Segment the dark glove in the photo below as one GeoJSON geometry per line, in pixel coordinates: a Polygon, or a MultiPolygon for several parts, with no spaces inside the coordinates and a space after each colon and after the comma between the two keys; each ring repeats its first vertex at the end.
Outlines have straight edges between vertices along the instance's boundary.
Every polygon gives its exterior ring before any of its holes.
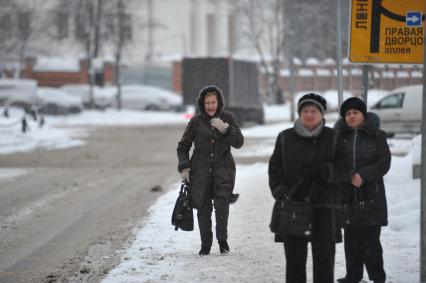
{"type": "Polygon", "coordinates": [[[280,189],[282,190],[277,190],[277,191],[273,193],[273,197],[277,200],[282,199],[287,199],[289,198],[288,193],[284,190],[280,189]]]}

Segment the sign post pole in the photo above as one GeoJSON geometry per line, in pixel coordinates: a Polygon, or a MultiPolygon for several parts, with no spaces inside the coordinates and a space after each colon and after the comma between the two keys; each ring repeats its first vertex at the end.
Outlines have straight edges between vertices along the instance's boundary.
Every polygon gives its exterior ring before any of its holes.
{"type": "MultiPolygon", "coordinates": [[[[426,133],[426,60],[423,61],[423,82],[422,117],[422,125],[421,129],[422,133],[421,156],[421,182],[420,187],[421,201],[420,238],[420,282],[426,283],[426,190],[426,139],[423,134],[426,133]]],[[[424,44],[424,58],[426,59],[426,44],[424,44]]],[[[426,41],[426,29],[425,27],[424,36],[426,41]]]]}
{"type": "MultiPolygon", "coordinates": [[[[421,187],[420,196],[421,200],[420,223],[420,282],[426,283],[426,137],[422,137],[426,130],[426,26],[425,22],[426,8],[426,2],[415,0],[394,0],[390,1],[376,0],[351,0],[351,16],[349,49],[349,58],[351,63],[376,64],[390,63],[405,64],[423,64],[423,84],[422,123],[421,130],[422,134],[421,155],[421,187]]],[[[363,68],[364,93],[367,92],[368,85],[367,66],[363,68]]]]}
{"type": "Polygon", "coordinates": [[[343,101],[342,75],[342,45],[341,24],[341,17],[340,0],[336,0],[337,4],[337,42],[338,49],[337,56],[337,72],[338,76],[337,80],[338,96],[338,102],[339,108],[343,101]]]}
{"type": "Polygon", "coordinates": [[[362,97],[366,105],[367,105],[368,94],[369,82],[369,65],[365,64],[362,69],[362,78],[363,86],[362,93],[362,97]]]}

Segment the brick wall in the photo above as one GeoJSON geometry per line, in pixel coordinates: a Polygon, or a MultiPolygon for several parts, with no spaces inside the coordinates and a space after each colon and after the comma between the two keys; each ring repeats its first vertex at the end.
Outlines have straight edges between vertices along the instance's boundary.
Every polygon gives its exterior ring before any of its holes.
{"type": "MultiPolygon", "coordinates": [[[[80,67],[79,71],[74,72],[56,71],[38,71],[32,70],[35,64],[37,59],[35,58],[27,58],[26,61],[25,67],[23,71],[23,76],[29,79],[33,79],[37,81],[39,86],[55,87],[59,87],[66,84],[88,84],[88,75],[87,60],[80,60],[80,67]]],[[[104,63],[102,75],[104,84],[115,84],[114,64],[110,63],[104,63]]]]}

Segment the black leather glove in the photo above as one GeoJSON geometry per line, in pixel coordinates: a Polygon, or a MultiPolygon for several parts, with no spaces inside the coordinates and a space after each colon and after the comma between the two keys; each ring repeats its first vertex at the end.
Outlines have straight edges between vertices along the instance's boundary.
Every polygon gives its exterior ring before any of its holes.
{"type": "Polygon", "coordinates": [[[276,200],[283,199],[287,199],[289,198],[288,193],[284,190],[277,190],[273,195],[273,196],[276,200]]]}

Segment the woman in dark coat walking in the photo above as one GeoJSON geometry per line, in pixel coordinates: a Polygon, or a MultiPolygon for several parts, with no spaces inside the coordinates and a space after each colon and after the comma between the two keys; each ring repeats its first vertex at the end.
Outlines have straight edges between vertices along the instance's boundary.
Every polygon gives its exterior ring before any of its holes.
{"type": "Polygon", "coordinates": [[[311,93],[303,96],[298,102],[297,108],[300,118],[295,122],[294,127],[282,131],[277,138],[274,151],[270,159],[268,172],[269,176],[269,184],[273,197],[277,199],[289,197],[295,200],[304,200],[310,196],[310,200],[314,207],[312,236],[310,238],[276,234],[275,240],[284,243],[286,262],[286,283],[306,283],[306,266],[308,241],[311,241],[313,258],[313,277],[315,283],[334,283],[334,275],[335,243],[341,241],[341,236],[335,220],[336,187],[328,182],[331,177],[333,157],[334,130],[325,126],[324,113],[326,109],[326,100],[319,95],[311,93]],[[296,187],[294,193],[290,195],[292,187],[296,187]]]}
{"type": "Polygon", "coordinates": [[[207,86],[201,90],[197,102],[199,112],[189,122],[181,139],[178,144],[177,153],[179,162],[178,167],[182,180],[190,183],[190,193],[193,207],[197,209],[197,216],[201,239],[201,248],[199,252],[200,256],[209,255],[213,239],[211,214],[213,209],[212,200],[214,200],[214,204],[216,220],[216,236],[221,254],[226,254],[230,250],[227,241],[228,235],[227,231],[229,212],[229,204],[232,199],[235,180],[236,169],[233,157],[231,153],[231,147],[238,148],[242,147],[244,139],[240,129],[232,113],[223,110],[224,102],[221,90],[215,86],[207,86]],[[194,147],[191,159],[188,155],[193,144],[194,147]]]}
{"type": "Polygon", "coordinates": [[[340,112],[342,119],[337,122],[335,128],[339,133],[336,152],[337,159],[342,160],[345,165],[341,167],[343,176],[337,177],[345,182],[340,185],[343,195],[343,201],[348,204],[358,201],[362,201],[370,207],[368,218],[357,221],[353,218],[352,222],[345,228],[344,240],[347,275],[337,281],[343,283],[357,283],[363,279],[363,268],[365,264],[370,280],[379,283],[385,282],[386,276],[383,265],[382,247],[380,241],[381,226],[386,226],[388,222],[387,217],[387,206],[383,176],[390,170],[391,156],[385,132],[379,129],[380,124],[379,117],[373,113],[367,113],[365,103],[357,97],[348,98],[342,105],[340,112]]]}

